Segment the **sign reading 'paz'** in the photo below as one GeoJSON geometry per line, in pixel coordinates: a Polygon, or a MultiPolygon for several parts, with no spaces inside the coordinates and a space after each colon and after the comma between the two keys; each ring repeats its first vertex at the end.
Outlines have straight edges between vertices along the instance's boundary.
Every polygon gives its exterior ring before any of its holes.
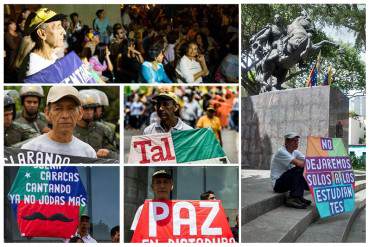
{"type": "Polygon", "coordinates": [[[191,201],[193,200],[146,200],[144,204],[133,236],[131,242],[152,243],[233,243],[235,242],[224,211],[221,204],[221,201],[217,200],[191,201]]]}
{"type": "Polygon", "coordinates": [[[211,163],[215,164],[220,163],[228,163],[228,160],[221,146],[212,130],[208,128],[202,128],[200,129],[177,131],[166,133],[145,135],[132,137],[130,152],[128,163],[133,164],[166,163],[211,163]]]}
{"type": "Polygon", "coordinates": [[[24,237],[50,237],[69,238],[74,235],[78,227],[80,214],[84,212],[87,202],[86,192],[79,175],[77,168],[72,166],[42,166],[37,167],[20,167],[14,182],[8,195],[11,204],[16,216],[20,233],[24,237]]]}
{"type": "Polygon", "coordinates": [[[355,178],[352,167],[351,162],[346,149],[341,138],[308,137],[307,146],[304,175],[321,218],[327,217],[351,211],[355,208],[355,178]]]}

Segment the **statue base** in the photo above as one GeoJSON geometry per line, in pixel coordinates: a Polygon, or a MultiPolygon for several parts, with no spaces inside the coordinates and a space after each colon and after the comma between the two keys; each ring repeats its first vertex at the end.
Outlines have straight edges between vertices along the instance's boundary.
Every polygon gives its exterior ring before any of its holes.
{"type": "Polygon", "coordinates": [[[242,107],[241,117],[242,127],[241,133],[242,155],[242,168],[247,169],[270,169],[270,162],[273,155],[284,143],[284,135],[288,132],[297,132],[301,137],[299,149],[302,153],[306,153],[306,146],[307,136],[339,137],[343,138],[345,145],[348,145],[348,116],[349,102],[348,98],[337,89],[326,86],[317,86],[319,87],[291,89],[269,92],[254,96],[242,97],[241,103],[242,107]]]}

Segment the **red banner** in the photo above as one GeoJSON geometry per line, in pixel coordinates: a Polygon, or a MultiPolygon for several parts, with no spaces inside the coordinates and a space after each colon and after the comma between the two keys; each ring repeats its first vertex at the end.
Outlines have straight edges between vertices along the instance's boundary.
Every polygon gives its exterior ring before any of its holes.
{"type": "Polygon", "coordinates": [[[78,226],[79,220],[79,206],[65,205],[49,205],[41,204],[37,202],[34,204],[25,204],[22,200],[18,206],[17,220],[22,237],[52,237],[69,238],[74,235],[78,226]]]}
{"type": "Polygon", "coordinates": [[[150,243],[159,243],[163,242],[174,243],[233,243],[235,242],[220,200],[205,200],[201,201],[183,200],[146,200],[140,216],[131,242],[150,243]]]}

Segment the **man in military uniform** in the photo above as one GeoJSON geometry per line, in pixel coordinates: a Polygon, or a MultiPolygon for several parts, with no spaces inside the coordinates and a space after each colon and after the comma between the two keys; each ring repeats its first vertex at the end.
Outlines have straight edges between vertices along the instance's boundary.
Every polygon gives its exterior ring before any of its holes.
{"type": "Polygon", "coordinates": [[[82,119],[77,122],[77,126],[74,130],[74,135],[83,141],[86,142],[92,146],[96,152],[98,158],[105,158],[118,159],[118,155],[115,142],[113,138],[105,126],[101,123],[94,120],[94,115],[95,109],[100,103],[100,98],[97,97],[97,94],[94,94],[86,90],[80,90],[80,97],[83,109],[83,114],[82,119]]]}
{"type": "Polygon", "coordinates": [[[23,107],[22,111],[19,115],[15,120],[16,122],[27,125],[34,129],[34,130],[40,134],[46,133],[50,131],[45,115],[41,112],[38,111],[40,106],[41,100],[44,96],[43,90],[41,86],[23,86],[20,90],[20,94],[21,102],[23,107]]]}
{"type": "Polygon", "coordinates": [[[107,96],[103,91],[96,89],[91,89],[91,91],[97,93],[97,94],[100,99],[100,103],[95,109],[95,113],[94,118],[95,120],[100,122],[104,125],[108,127],[114,134],[116,131],[116,125],[112,123],[105,121],[103,118],[105,108],[103,107],[108,107],[109,105],[109,100],[107,96]]]}
{"type": "Polygon", "coordinates": [[[11,146],[22,142],[32,138],[38,136],[37,132],[30,127],[26,125],[12,121],[15,117],[16,113],[15,108],[15,103],[13,99],[13,98],[8,95],[4,95],[4,145],[7,146],[11,146]]]}

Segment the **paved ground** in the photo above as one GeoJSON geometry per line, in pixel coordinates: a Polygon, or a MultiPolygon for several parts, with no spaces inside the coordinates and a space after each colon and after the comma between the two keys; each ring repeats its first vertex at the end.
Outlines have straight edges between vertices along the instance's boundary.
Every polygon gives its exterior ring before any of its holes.
{"type": "MultiPolygon", "coordinates": [[[[239,133],[235,131],[224,129],[222,132],[223,146],[224,144],[223,148],[225,152],[231,163],[238,163],[239,143],[239,133]]],[[[124,132],[124,162],[127,163],[129,154],[130,148],[131,137],[135,135],[141,135],[143,131],[141,130],[125,129],[124,132]]]]}

